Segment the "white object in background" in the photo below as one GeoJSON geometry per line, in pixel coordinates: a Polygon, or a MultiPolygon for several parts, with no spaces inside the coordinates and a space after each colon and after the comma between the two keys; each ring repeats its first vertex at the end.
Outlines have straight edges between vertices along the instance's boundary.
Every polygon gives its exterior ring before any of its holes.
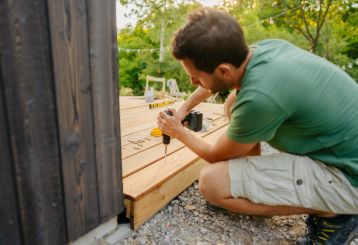
{"type": "Polygon", "coordinates": [[[146,91],[145,96],[145,102],[153,102],[154,100],[154,90],[151,86],[150,90],[146,91]]]}

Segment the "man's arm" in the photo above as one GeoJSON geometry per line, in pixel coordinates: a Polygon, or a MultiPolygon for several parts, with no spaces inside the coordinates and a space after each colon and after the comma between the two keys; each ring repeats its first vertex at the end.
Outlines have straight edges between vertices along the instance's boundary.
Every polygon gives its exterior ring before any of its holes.
{"type": "Polygon", "coordinates": [[[209,162],[212,163],[226,160],[242,156],[253,155],[259,155],[260,152],[259,143],[245,144],[238,143],[232,140],[227,136],[226,132],[220,136],[215,144],[211,144],[207,142],[200,138],[198,138],[189,131],[184,128],[179,120],[179,116],[175,110],[170,110],[173,112],[173,116],[169,116],[162,112],[158,118],[158,125],[162,130],[166,134],[176,138],[182,142],[200,157],[209,162]]]}
{"type": "Polygon", "coordinates": [[[178,136],[177,139],[181,141],[189,148],[199,156],[210,163],[218,162],[235,158],[242,156],[253,155],[259,155],[260,152],[259,143],[245,144],[238,143],[232,140],[227,136],[226,132],[221,135],[215,144],[210,144],[201,139],[196,137],[187,130],[183,130],[178,136]]]}
{"type": "Polygon", "coordinates": [[[182,121],[188,113],[196,106],[203,101],[208,98],[212,95],[210,91],[206,89],[199,86],[198,87],[189,97],[184,103],[178,110],[177,112],[179,116],[179,117],[182,121]]]}

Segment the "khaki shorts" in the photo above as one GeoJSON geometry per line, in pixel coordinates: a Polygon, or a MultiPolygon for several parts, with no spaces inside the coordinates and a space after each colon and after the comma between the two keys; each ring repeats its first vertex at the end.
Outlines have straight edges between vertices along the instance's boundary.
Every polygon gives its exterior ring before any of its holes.
{"type": "Polygon", "coordinates": [[[234,198],[244,197],[255,203],[270,205],[283,205],[301,207],[317,210],[332,212],[338,214],[358,214],[358,188],[353,187],[341,171],[336,168],[311,159],[309,157],[299,156],[283,153],[269,155],[246,157],[229,160],[229,174],[231,182],[231,193],[234,198]]]}

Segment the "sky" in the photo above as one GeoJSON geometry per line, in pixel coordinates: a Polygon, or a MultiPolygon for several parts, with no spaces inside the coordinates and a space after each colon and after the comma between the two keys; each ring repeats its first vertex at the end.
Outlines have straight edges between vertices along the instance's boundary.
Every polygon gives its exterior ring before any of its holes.
{"type": "MultiPolygon", "coordinates": [[[[118,1],[116,1],[116,5],[117,23],[117,29],[120,29],[124,27],[128,24],[134,25],[136,22],[136,21],[135,17],[128,18],[124,16],[124,13],[128,12],[128,9],[125,8],[121,5],[120,5],[118,1]]],[[[213,6],[217,5],[219,1],[217,0],[199,0],[199,2],[205,6],[213,6]]]]}

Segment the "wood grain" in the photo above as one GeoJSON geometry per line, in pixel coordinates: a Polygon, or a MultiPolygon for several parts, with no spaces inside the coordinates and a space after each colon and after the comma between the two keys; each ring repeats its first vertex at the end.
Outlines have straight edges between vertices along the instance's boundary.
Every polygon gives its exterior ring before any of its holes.
{"type": "MultiPolygon", "coordinates": [[[[160,141],[155,145],[142,151],[127,158],[123,159],[123,177],[125,178],[132,174],[139,171],[144,168],[164,158],[164,151],[163,144],[160,138],[160,141]]],[[[219,129],[227,124],[227,120],[223,118],[213,121],[216,123],[210,128],[208,132],[199,132],[195,133],[196,137],[203,138],[207,136],[211,133],[219,129]]],[[[167,157],[173,154],[177,154],[177,151],[185,147],[181,142],[175,139],[172,139],[170,145],[168,146],[168,150],[167,157]]]]}
{"type": "Polygon", "coordinates": [[[99,195],[99,212],[101,222],[108,220],[123,211],[124,207],[123,203],[122,186],[121,156],[120,145],[119,111],[118,96],[118,79],[117,56],[117,47],[115,17],[115,1],[104,1],[88,0],[89,22],[91,82],[93,99],[94,119],[96,154],[98,195],[99,195]]]}
{"type": "MultiPolygon", "coordinates": [[[[169,156],[165,159],[158,160],[155,164],[152,164],[142,170],[131,175],[126,178],[124,178],[123,183],[125,197],[132,200],[138,200],[145,195],[152,191],[159,186],[164,183],[173,176],[180,172],[192,164],[200,158],[188,148],[184,148],[180,150],[169,156]]],[[[203,138],[208,141],[212,142],[216,140],[220,135],[226,131],[227,127],[223,127],[216,131],[203,138]]]]}
{"type": "MultiPolygon", "coordinates": [[[[183,102],[176,102],[174,105],[166,106],[150,110],[143,102],[142,98],[121,97],[120,100],[121,105],[120,109],[121,119],[122,143],[121,148],[122,152],[123,174],[123,190],[125,197],[126,215],[131,221],[131,228],[136,229],[170,201],[198,178],[199,169],[206,163],[176,139],[172,139],[168,149],[167,159],[164,159],[163,152],[162,137],[154,137],[150,136],[150,130],[157,125],[156,120],[159,112],[169,108],[179,108],[183,102]]],[[[210,142],[214,142],[226,130],[228,121],[223,112],[223,105],[202,103],[196,109],[203,113],[204,117],[211,125],[207,132],[198,132],[194,133],[197,137],[201,137],[210,142]]]]}
{"type": "Polygon", "coordinates": [[[173,199],[188,187],[198,178],[199,174],[201,168],[207,164],[203,159],[199,159],[186,168],[176,174],[149,193],[138,200],[134,201],[128,199],[129,205],[132,205],[130,209],[131,225],[131,229],[137,229],[147,220],[154,214],[166,205],[173,199]]]}
{"type": "Polygon", "coordinates": [[[60,161],[55,100],[53,90],[52,58],[49,36],[49,28],[47,6],[44,0],[27,1],[23,0],[13,1],[1,1],[1,10],[0,19],[6,19],[5,25],[1,25],[0,32],[2,66],[5,103],[8,128],[11,139],[11,153],[16,176],[16,185],[19,204],[18,213],[20,217],[23,242],[27,244],[63,244],[67,242],[65,215],[61,182],[60,161]]]}
{"type": "MultiPolygon", "coordinates": [[[[0,244],[9,244],[20,245],[21,241],[20,224],[18,219],[19,215],[18,211],[19,209],[15,185],[16,182],[14,172],[14,163],[11,156],[10,135],[8,129],[4,96],[3,79],[1,69],[1,55],[0,58],[0,130],[0,201],[0,244]]],[[[4,21],[0,21],[1,26],[5,25],[4,21]]],[[[4,14],[2,10],[0,6],[0,14],[4,14]]],[[[4,33],[0,33],[1,36],[4,33]]]]}
{"type": "Polygon", "coordinates": [[[92,93],[92,86],[90,76],[89,45],[87,1],[83,0],[48,1],[48,6],[50,17],[52,46],[54,58],[53,62],[55,79],[59,128],[64,189],[66,197],[66,212],[69,241],[74,240],[97,226],[100,222],[97,181],[94,133],[94,117],[92,109],[93,102],[92,93]]]}

